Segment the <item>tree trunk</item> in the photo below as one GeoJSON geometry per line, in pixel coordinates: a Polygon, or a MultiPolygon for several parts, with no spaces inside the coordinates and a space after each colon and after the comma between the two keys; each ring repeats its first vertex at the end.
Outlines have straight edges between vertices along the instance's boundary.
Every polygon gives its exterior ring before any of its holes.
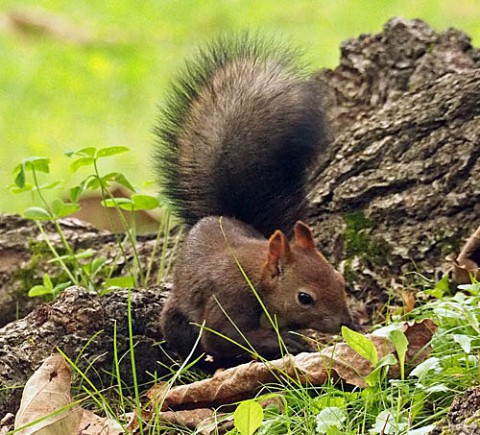
{"type": "Polygon", "coordinates": [[[457,434],[461,435],[465,434],[474,435],[480,434],[480,423],[478,419],[478,410],[480,406],[480,389],[477,385],[468,390],[461,396],[457,397],[453,403],[446,417],[444,417],[441,421],[428,435],[434,435],[457,434]]]}
{"type": "MultiPolygon", "coordinates": [[[[385,289],[402,280],[407,273],[417,271],[433,279],[440,270],[445,254],[458,249],[462,242],[480,223],[480,143],[480,70],[480,54],[470,46],[468,37],[453,29],[439,35],[422,22],[394,19],[386,24],[384,32],[377,35],[366,35],[343,44],[340,65],[336,70],[318,72],[317,77],[324,87],[335,139],[329,153],[312,176],[309,223],[314,225],[319,242],[329,256],[340,261],[350,289],[373,310],[378,302],[389,298],[385,289]]],[[[75,287],[65,291],[53,304],[40,307],[26,317],[0,329],[0,414],[17,408],[20,390],[9,387],[22,385],[35,368],[57,347],[78,361],[82,369],[95,360],[89,375],[102,377],[103,385],[109,385],[105,374],[112,370],[114,324],[117,324],[117,343],[121,356],[128,350],[127,291],[117,291],[101,297],[75,287]],[[83,351],[83,347],[92,336],[96,336],[83,351]]],[[[41,241],[34,225],[19,218],[3,217],[0,221],[0,293],[17,289],[25,293],[47,270],[54,273],[43,254],[39,256],[29,241],[41,241]]],[[[157,322],[163,301],[163,291],[154,289],[132,291],[133,320],[139,380],[144,382],[153,371],[163,372],[157,361],[171,364],[155,341],[161,340],[157,322]]],[[[92,247],[112,262],[117,251],[114,235],[66,220],[66,237],[76,247],[92,247]]],[[[154,239],[143,238],[137,244],[145,265],[154,246],[154,239]]],[[[127,355],[121,369],[127,377],[129,359],[127,355]]],[[[10,296],[10,307],[23,300],[10,296]]],[[[61,246],[53,232],[48,231],[56,246],[61,246]]],[[[128,259],[120,261],[120,270],[128,265],[128,259]]]]}
{"type": "MultiPolygon", "coordinates": [[[[0,327],[18,318],[25,317],[42,299],[27,297],[28,291],[34,285],[41,283],[43,274],[47,272],[52,277],[58,276],[60,270],[57,264],[48,264],[47,262],[52,256],[35,222],[15,215],[0,215],[0,327]]],[[[113,246],[115,241],[113,234],[100,231],[87,224],[77,221],[65,220],[61,225],[69,242],[77,249],[91,248],[97,250],[102,246],[113,246]]],[[[63,254],[58,234],[57,234],[52,224],[45,224],[45,230],[49,239],[55,247],[63,254]]]]}
{"type": "Polygon", "coordinates": [[[417,271],[427,278],[438,278],[445,270],[444,260],[447,253],[455,252],[480,223],[480,51],[472,49],[467,36],[455,29],[437,34],[423,22],[394,19],[385,24],[384,32],[378,35],[368,35],[343,43],[340,65],[335,71],[322,71],[317,76],[326,88],[330,115],[335,133],[335,140],[328,157],[313,174],[310,192],[310,221],[314,224],[320,245],[342,265],[352,290],[361,298],[367,289],[369,300],[377,298],[384,302],[391,296],[384,290],[405,280],[406,275],[417,271]]]}

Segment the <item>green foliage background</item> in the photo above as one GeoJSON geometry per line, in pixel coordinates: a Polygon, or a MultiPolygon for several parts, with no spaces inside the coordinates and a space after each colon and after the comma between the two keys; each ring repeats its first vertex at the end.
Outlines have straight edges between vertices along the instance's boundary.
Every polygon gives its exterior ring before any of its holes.
{"type": "Polygon", "coordinates": [[[131,0],[108,1],[88,0],[0,0],[0,212],[19,211],[31,202],[31,198],[10,195],[7,187],[11,180],[11,170],[23,157],[37,155],[52,158],[53,179],[71,180],[64,151],[90,146],[129,146],[133,152],[119,158],[114,169],[126,173],[139,187],[144,182],[155,178],[151,165],[151,149],[154,139],[152,132],[159,103],[172,73],[197,44],[221,32],[238,29],[256,29],[275,34],[305,48],[313,68],[336,67],[341,40],[361,34],[380,31],[385,21],[394,16],[423,19],[439,31],[454,26],[472,35],[474,45],[478,46],[480,39],[480,2],[476,0],[300,0],[292,1],[262,0],[184,1],[150,0],[137,1],[131,0]],[[1,14],[34,6],[69,17],[78,28],[87,29],[95,37],[92,45],[81,45],[39,34],[19,34],[2,25],[1,14]]]}

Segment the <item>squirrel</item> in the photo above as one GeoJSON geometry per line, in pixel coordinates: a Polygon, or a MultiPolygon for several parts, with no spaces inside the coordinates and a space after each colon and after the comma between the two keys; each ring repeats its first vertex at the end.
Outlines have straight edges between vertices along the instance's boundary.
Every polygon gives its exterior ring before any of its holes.
{"type": "Polygon", "coordinates": [[[218,38],[185,65],[168,96],[156,133],[159,139],[155,157],[163,193],[174,212],[191,228],[180,249],[174,270],[173,287],[162,312],[160,321],[163,338],[184,359],[190,354],[204,325],[195,355],[208,354],[219,364],[228,365],[246,361],[256,354],[268,359],[282,356],[283,348],[279,343],[279,334],[289,352],[296,353],[310,349],[303,337],[293,332],[308,329],[336,333],[344,325],[355,327],[347,304],[344,279],[317,249],[310,229],[304,222],[308,171],[321,155],[330,140],[319,84],[307,77],[292,48],[273,44],[263,38],[244,34],[218,38]],[[277,330],[268,323],[266,311],[277,324],[277,330]]]}

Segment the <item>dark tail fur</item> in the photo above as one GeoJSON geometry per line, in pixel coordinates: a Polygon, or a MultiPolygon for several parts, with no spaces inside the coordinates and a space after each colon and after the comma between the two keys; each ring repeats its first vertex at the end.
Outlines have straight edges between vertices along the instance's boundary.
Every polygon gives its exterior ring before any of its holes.
{"type": "Polygon", "coordinates": [[[156,159],[164,196],[169,200],[174,212],[189,224],[193,224],[205,216],[220,215],[234,217],[252,226],[268,237],[278,228],[290,234],[293,223],[301,218],[305,203],[305,187],[308,169],[316,160],[327,140],[325,119],[322,109],[320,85],[305,76],[304,70],[296,65],[294,50],[269,43],[265,39],[245,35],[221,38],[199,53],[196,58],[188,62],[175,83],[162,112],[160,123],[156,130],[159,138],[156,159]]]}

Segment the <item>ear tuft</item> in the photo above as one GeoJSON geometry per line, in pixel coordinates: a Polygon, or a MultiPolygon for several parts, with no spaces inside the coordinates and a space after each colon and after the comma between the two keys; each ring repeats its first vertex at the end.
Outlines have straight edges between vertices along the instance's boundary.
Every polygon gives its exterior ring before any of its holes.
{"type": "Polygon", "coordinates": [[[297,221],[294,227],[294,234],[295,242],[300,248],[305,249],[316,249],[315,243],[312,232],[308,226],[304,223],[300,221],[297,221]]]}

